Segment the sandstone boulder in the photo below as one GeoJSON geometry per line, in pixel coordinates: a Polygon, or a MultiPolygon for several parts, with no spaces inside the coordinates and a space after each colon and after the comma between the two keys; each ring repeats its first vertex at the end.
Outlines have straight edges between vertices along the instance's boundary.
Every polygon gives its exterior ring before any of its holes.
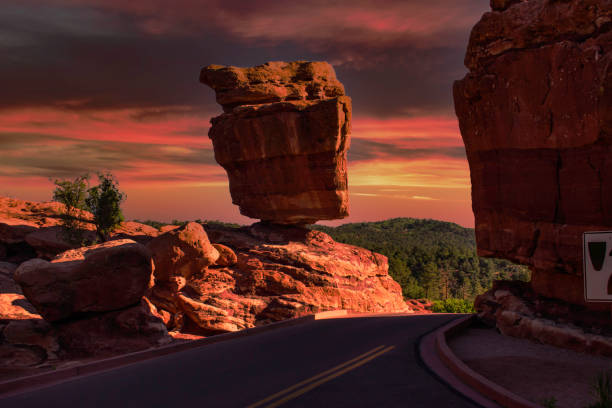
{"type": "Polygon", "coordinates": [[[120,225],[113,233],[112,239],[131,239],[142,244],[146,244],[159,235],[160,231],[152,226],[132,221],[124,221],[120,225]]]}
{"type": "Polygon", "coordinates": [[[68,251],[61,254],[50,262],[40,259],[31,260],[21,264],[14,274],[15,279],[20,285],[26,297],[47,321],[53,322],[88,312],[102,312],[115,310],[139,303],[150,282],[153,267],[150,252],[142,245],[130,240],[118,240],[68,251]]]}
{"type": "Polygon", "coordinates": [[[219,257],[215,264],[219,266],[231,266],[237,264],[237,257],[234,251],[230,248],[224,245],[214,243],[213,246],[219,253],[219,257]]]}
{"type": "Polygon", "coordinates": [[[172,341],[162,320],[155,316],[144,299],[139,304],[125,309],[96,314],[83,319],[70,320],[55,325],[58,333],[59,343],[70,357],[90,356],[94,355],[99,356],[118,354],[160,346],[172,341]]]}
{"type": "Polygon", "coordinates": [[[217,102],[224,107],[225,112],[231,112],[236,106],[262,104],[284,101],[301,100],[313,100],[345,96],[344,87],[336,78],[335,71],[327,62],[312,62],[298,61],[289,63],[277,61],[254,67],[242,68],[230,66],[210,65],[202,69],[199,81],[215,89],[217,102]]]}
{"type": "MultiPolygon", "coordinates": [[[[582,291],[582,232],[612,229],[612,207],[606,204],[612,200],[612,110],[612,31],[612,2],[605,0],[577,0],[563,1],[531,0],[527,1],[492,1],[495,11],[484,15],[472,31],[465,61],[470,72],[454,85],[455,107],[470,166],[477,243],[479,255],[508,259],[531,266],[533,271],[532,285],[538,294],[584,306],[582,291]]],[[[593,310],[609,309],[606,305],[592,303],[587,306],[593,310]]]]}
{"type": "Polygon", "coordinates": [[[17,268],[17,265],[0,261],[0,322],[7,322],[11,320],[41,319],[34,308],[25,298],[18,284],[14,281],[13,276],[14,272],[17,268]]]}
{"type": "Polygon", "coordinates": [[[215,159],[228,173],[232,199],[243,215],[281,224],[308,224],[318,220],[342,218],[348,216],[348,202],[346,164],[346,154],[350,141],[351,103],[330,65],[324,62],[301,62],[274,62],[251,68],[212,66],[203,68],[200,80],[216,90],[218,102],[223,105],[225,113],[211,120],[212,126],[209,132],[215,151],[215,159]]]}
{"type": "Polygon", "coordinates": [[[200,272],[210,265],[214,264],[219,257],[219,252],[210,244],[207,234],[201,225],[195,222],[190,222],[179,228],[173,229],[163,234],[149,242],[147,246],[151,252],[155,263],[155,277],[156,281],[167,281],[176,276],[188,278],[192,275],[200,272]]]}

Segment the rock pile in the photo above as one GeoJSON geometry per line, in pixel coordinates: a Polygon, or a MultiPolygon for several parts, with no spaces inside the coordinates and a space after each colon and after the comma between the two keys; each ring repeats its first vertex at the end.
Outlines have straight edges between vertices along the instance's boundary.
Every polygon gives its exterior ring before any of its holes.
{"type": "Polygon", "coordinates": [[[333,68],[326,62],[271,62],[251,68],[211,65],[202,69],[200,81],[216,90],[217,102],[222,105],[225,113],[212,119],[209,135],[213,143],[216,161],[227,171],[232,199],[243,215],[280,224],[310,224],[319,220],[343,218],[348,215],[348,203],[346,155],[350,140],[351,100],[345,95],[343,86],[336,78],[333,68]]]}
{"type": "Polygon", "coordinates": [[[327,234],[298,227],[281,227],[258,223],[250,227],[234,228],[207,225],[207,232],[199,224],[189,223],[183,227],[160,236],[149,243],[149,247],[165,254],[170,253],[181,254],[190,245],[194,251],[205,248],[202,258],[217,259],[207,266],[177,268],[180,258],[176,256],[176,263],[163,263],[164,267],[155,267],[155,285],[148,296],[167,322],[169,329],[204,335],[238,330],[280,320],[328,310],[345,309],[361,312],[407,312],[412,309],[403,301],[399,284],[388,275],[388,266],[386,257],[361,248],[335,242],[327,234]],[[209,246],[209,237],[213,242],[222,243],[209,246]],[[210,248],[219,248],[214,253],[210,248]]]}
{"type": "Polygon", "coordinates": [[[496,281],[490,290],[476,298],[475,307],[479,312],[480,319],[484,322],[497,327],[502,334],[521,338],[525,338],[581,352],[587,352],[612,357],[612,329],[609,325],[610,317],[609,312],[601,312],[587,311],[582,307],[558,300],[543,297],[534,292],[529,283],[518,281],[496,281]]]}

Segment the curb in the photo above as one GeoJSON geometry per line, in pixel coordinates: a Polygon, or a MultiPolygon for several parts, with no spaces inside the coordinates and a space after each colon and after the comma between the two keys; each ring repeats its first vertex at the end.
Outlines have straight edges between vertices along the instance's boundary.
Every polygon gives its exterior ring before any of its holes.
{"type": "Polygon", "coordinates": [[[221,334],[201,339],[183,342],[104,359],[78,366],[66,368],[7,381],[0,382],[0,399],[29,390],[46,386],[65,381],[80,376],[92,374],[126,365],[208,345],[237,338],[246,337],[280,328],[293,326],[313,321],[345,316],[349,313],[346,309],[319,313],[272,323],[262,326],[245,329],[239,331],[221,334]]]}
{"type": "Polygon", "coordinates": [[[457,320],[449,323],[436,331],[435,338],[435,349],[440,359],[453,374],[459,379],[487,398],[507,408],[539,408],[540,406],[517,395],[487,379],[470,368],[454,354],[448,345],[447,340],[471,326],[476,319],[476,314],[466,318],[457,320]]]}

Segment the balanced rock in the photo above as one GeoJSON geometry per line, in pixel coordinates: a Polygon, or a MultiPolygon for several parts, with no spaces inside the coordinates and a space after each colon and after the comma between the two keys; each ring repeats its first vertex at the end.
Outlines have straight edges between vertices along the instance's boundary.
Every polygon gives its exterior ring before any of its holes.
{"type": "Polygon", "coordinates": [[[210,265],[215,263],[219,257],[219,253],[216,248],[212,246],[205,231],[201,225],[195,222],[190,222],[179,228],[173,229],[159,236],[148,243],[147,246],[151,252],[155,263],[155,277],[156,281],[168,281],[173,277],[182,277],[187,278],[196,273],[200,272],[210,265]]]}
{"type": "Polygon", "coordinates": [[[496,11],[486,13],[472,31],[465,61],[470,72],[454,85],[455,107],[471,170],[472,196],[479,255],[509,259],[532,267],[532,288],[540,295],[587,307],[592,310],[610,308],[606,305],[584,302],[582,271],[582,232],[612,229],[612,156],[612,3],[608,0],[574,0],[564,1],[530,0],[526,1],[492,1],[496,11]]]}
{"type": "Polygon", "coordinates": [[[351,100],[344,93],[344,88],[337,80],[333,69],[327,62],[272,62],[250,68],[229,67],[213,65],[202,68],[200,81],[216,90],[217,101],[223,106],[225,113],[212,119],[209,134],[214,146],[216,160],[228,173],[231,196],[243,215],[280,224],[306,224],[325,219],[345,218],[348,214],[346,155],[350,140],[351,100]]]}
{"type": "Polygon", "coordinates": [[[33,259],[21,264],[14,273],[14,277],[21,287],[25,296],[47,321],[53,322],[88,312],[101,312],[112,311],[136,304],[140,301],[150,282],[153,266],[150,252],[142,245],[130,240],[116,240],[97,245],[71,250],[61,254],[50,262],[42,259],[33,259]]]}

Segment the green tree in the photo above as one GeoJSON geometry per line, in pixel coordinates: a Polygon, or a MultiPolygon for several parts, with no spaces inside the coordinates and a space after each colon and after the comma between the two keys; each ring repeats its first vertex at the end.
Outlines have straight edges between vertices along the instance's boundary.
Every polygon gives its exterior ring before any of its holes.
{"type": "Polygon", "coordinates": [[[433,220],[423,220],[408,218],[397,218],[377,222],[351,223],[336,227],[315,225],[310,228],[329,233],[336,241],[362,247],[387,256],[389,260],[389,274],[401,285],[404,296],[408,298],[421,298],[426,296],[433,300],[445,298],[462,298],[470,300],[490,287],[495,279],[519,279],[525,281],[529,280],[530,272],[526,267],[513,264],[506,260],[482,258],[477,255],[474,230],[451,223],[433,220]]]}
{"type": "Polygon", "coordinates": [[[439,284],[440,278],[438,269],[437,265],[432,262],[430,262],[424,265],[422,279],[424,288],[426,292],[426,297],[429,299],[434,299],[439,298],[439,284]]]}
{"type": "Polygon", "coordinates": [[[85,203],[88,184],[88,175],[84,175],[78,177],[73,180],[53,180],[56,187],[53,193],[53,200],[57,201],[65,205],[61,218],[62,234],[64,239],[71,244],[80,245],[85,244],[83,222],[81,218],[82,212],[86,207],[85,203]]]}
{"type": "Polygon", "coordinates": [[[125,200],[126,195],[119,190],[117,182],[111,173],[98,173],[99,185],[87,189],[88,197],[84,200],[89,211],[91,211],[94,217],[94,222],[96,226],[97,234],[101,241],[106,241],[110,238],[110,234],[125,220],[120,207],[121,202],[125,200]]]}

